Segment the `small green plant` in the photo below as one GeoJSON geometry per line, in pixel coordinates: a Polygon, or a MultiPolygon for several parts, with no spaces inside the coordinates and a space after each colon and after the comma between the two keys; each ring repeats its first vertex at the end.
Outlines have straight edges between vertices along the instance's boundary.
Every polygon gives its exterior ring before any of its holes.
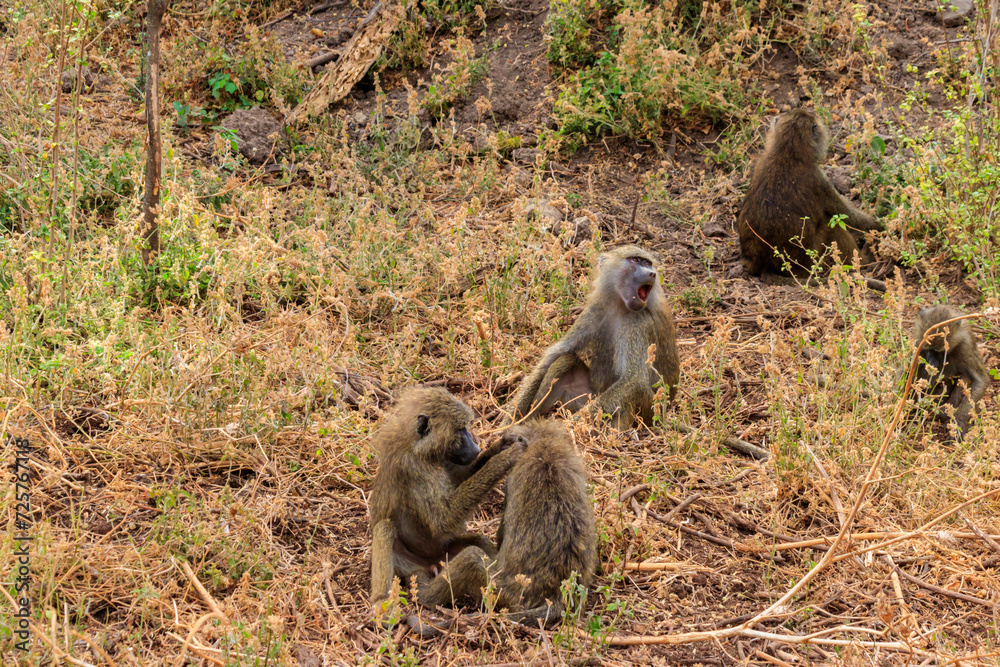
{"type": "Polygon", "coordinates": [[[460,35],[456,39],[453,45],[453,60],[445,69],[443,73],[435,74],[422,101],[422,105],[434,119],[441,119],[456,101],[466,96],[470,89],[486,74],[486,55],[475,58],[475,46],[470,40],[460,35]]]}
{"type": "Polygon", "coordinates": [[[672,118],[696,126],[712,125],[720,120],[740,117],[745,92],[738,84],[737,70],[732,62],[722,57],[717,48],[701,55],[696,36],[679,31],[675,10],[664,6],[648,7],[640,0],[626,3],[616,18],[609,45],[615,47],[598,53],[590,66],[569,74],[553,109],[560,126],[558,133],[571,150],[601,134],[623,134],[630,137],[654,140],[659,136],[664,122],[672,118]]]}

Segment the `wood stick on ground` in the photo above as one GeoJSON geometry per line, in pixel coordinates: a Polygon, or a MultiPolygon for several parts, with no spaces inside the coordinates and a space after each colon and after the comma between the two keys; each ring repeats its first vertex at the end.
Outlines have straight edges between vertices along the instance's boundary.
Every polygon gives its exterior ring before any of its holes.
{"type": "Polygon", "coordinates": [[[368,70],[385,48],[400,18],[408,8],[405,0],[401,4],[383,7],[383,2],[377,2],[343,48],[343,54],[334,66],[329,68],[302,101],[286,118],[286,124],[293,125],[321,113],[331,104],[345,97],[368,70]]]}
{"type": "Polygon", "coordinates": [[[312,69],[326,64],[341,57],[341,52],[338,50],[334,50],[315,57],[305,62],[304,67],[308,69],[312,69]]]}
{"type": "Polygon", "coordinates": [[[185,575],[204,600],[211,610],[223,620],[228,623],[230,622],[227,617],[222,611],[212,597],[200,582],[191,568],[186,562],[181,562],[180,565],[185,575]]]}
{"type": "Polygon", "coordinates": [[[999,554],[1000,554],[1000,544],[989,535],[984,532],[963,513],[959,511],[958,515],[971,530],[999,554]]]}
{"type": "Polygon", "coordinates": [[[907,580],[919,586],[935,593],[956,599],[985,606],[992,609],[997,609],[999,605],[992,601],[953,591],[931,584],[922,580],[915,576],[911,575],[900,568],[894,565],[894,571],[907,580]]]}
{"type": "Polygon", "coordinates": [[[807,451],[810,455],[814,464],[821,475],[826,481],[833,505],[837,514],[840,526],[843,527],[846,520],[846,514],[840,500],[832,480],[825,469],[822,463],[811,448],[808,443],[804,443],[807,451]]]}
{"type": "Polygon", "coordinates": [[[895,571],[897,567],[891,556],[887,554],[883,557],[892,569],[890,575],[897,604],[900,609],[901,622],[908,626],[911,632],[918,635],[920,631],[916,620],[913,613],[906,602],[900,582],[898,573],[895,571]]]}
{"type": "MultiPolygon", "coordinates": [[[[770,457],[770,453],[766,450],[741,439],[730,436],[722,438],[722,442],[726,447],[744,454],[758,461],[767,461],[770,457]]],[[[697,433],[699,429],[683,424],[675,424],[674,429],[682,433],[689,434],[697,433]]]]}
{"type": "Polygon", "coordinates": [[[624,571],[656,572],[654,571],[690,571],[713,572],[712,568],[681,562],[672,562],[668,563],[654,562],[626,562],[624,565],[624,571]]]}

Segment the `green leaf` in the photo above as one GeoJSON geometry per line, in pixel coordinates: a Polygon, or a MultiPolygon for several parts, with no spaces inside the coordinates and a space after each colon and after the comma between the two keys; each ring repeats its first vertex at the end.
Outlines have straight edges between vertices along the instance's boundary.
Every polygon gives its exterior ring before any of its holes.
{"type": "Polygon", "coordinates": [[[871,141],[871,148],[879,155],[884,157],[886,149],[886,144],[884,140],[879,136],[874,136],[871,141]]]}

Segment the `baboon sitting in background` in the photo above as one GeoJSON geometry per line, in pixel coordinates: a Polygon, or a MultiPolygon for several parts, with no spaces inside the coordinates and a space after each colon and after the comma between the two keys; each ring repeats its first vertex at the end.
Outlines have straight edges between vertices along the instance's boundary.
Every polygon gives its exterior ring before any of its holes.
{"type": "Polygon", "coordinates": [[[564,337],[546,350],[541,360],[519,388],[511,415],[514,421],[542,416],[559,403],[573,411],[579,410],[596,393],[596,407],[603,413],[611,415],[617,428],[628,428],[638,419],[651,424],[654,385],[661,381],[673,400],[679,378],[679,361],[673,317],[655,269],[653,256],[641,248],[626,245],[599,256],[593,287],[585,309],[564,337]],[[648,363],[650,345],[655,345],[652,364],[648,363]],[[583,360],[588,354],[592,357],[589,364],[583,360]]]}
{"type": "Polygon", "coordinates": [[[754,162],[749,187],[743,200],[738,220],[742,265],[753,276],[766,272],[785,273],[783,262],[790,261],[793,273],[799,275],[809,272],[814,262],[809,250],[817,256],[823,255],[836,242],[842,261],[851,262],[858,247],[849,230],[869,231],[882,229],[882,225],[871,216],[859,211],[837,192],[820,168],[828,150],[830,139],[829,131],[822,121],[804,109],[795,109],[778,117],[767,135],[764,152],[754,162]],[[845,215],[847,228],[829,222],[836,215],[845,215]]]}

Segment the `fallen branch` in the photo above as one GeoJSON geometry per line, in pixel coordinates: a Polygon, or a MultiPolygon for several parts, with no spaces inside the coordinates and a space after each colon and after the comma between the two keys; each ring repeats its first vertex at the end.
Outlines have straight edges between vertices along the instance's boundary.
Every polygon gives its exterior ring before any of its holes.
{"type": "Polygon", "coordinates": [[[913,575],[906,572],[897,565],[893,564],[894,571],[908,581],[918,586],[941,595],[968,602],[979,604],[995,610],[998,606],[996,603],[980,598],[949,590],[926,582],[913,575]]]}
{"type": "Polygon", "coordinates": [[[406,2],[386,9],[381,1],[372,8],[343,49],[343,54],[334,66],[329,68],[303,100],[286,118],[286,124],[292,125],[322,113],[328,106],[346,96],[384,50],[400,18],[406,9],[406,2]]]}
{"type": "Polygon", "coordinates": [[[623,569],[627,571],[652,572],[661,571],[695,571],[710,572],[714,570],[707,567],[685,563],[664,563],[643,561],[645,562],[626,562],[623,569]]]}
{"type": "MultiPolygon", "coordinates": [[[[756,446],[744,440],[730,436],[722,438],[722,443],[727,447],[731,449],[742,453],[758,461],[767,461],[770,457],[770,453],[766,450],[756,446]]],[[[682,433],[689,434],[693,434],[698,433],[698,430],[688,425],[682,424],[675,424],[674,429],[682,433]]]]}
{"type": "Polygon", "coordinates": [[[974,533],[991,547],[1000,555],[1000,544],[989,535],[984,532],[974,523],[967,517],[963,513],[959,512],[958,515],[974,533]]]}

